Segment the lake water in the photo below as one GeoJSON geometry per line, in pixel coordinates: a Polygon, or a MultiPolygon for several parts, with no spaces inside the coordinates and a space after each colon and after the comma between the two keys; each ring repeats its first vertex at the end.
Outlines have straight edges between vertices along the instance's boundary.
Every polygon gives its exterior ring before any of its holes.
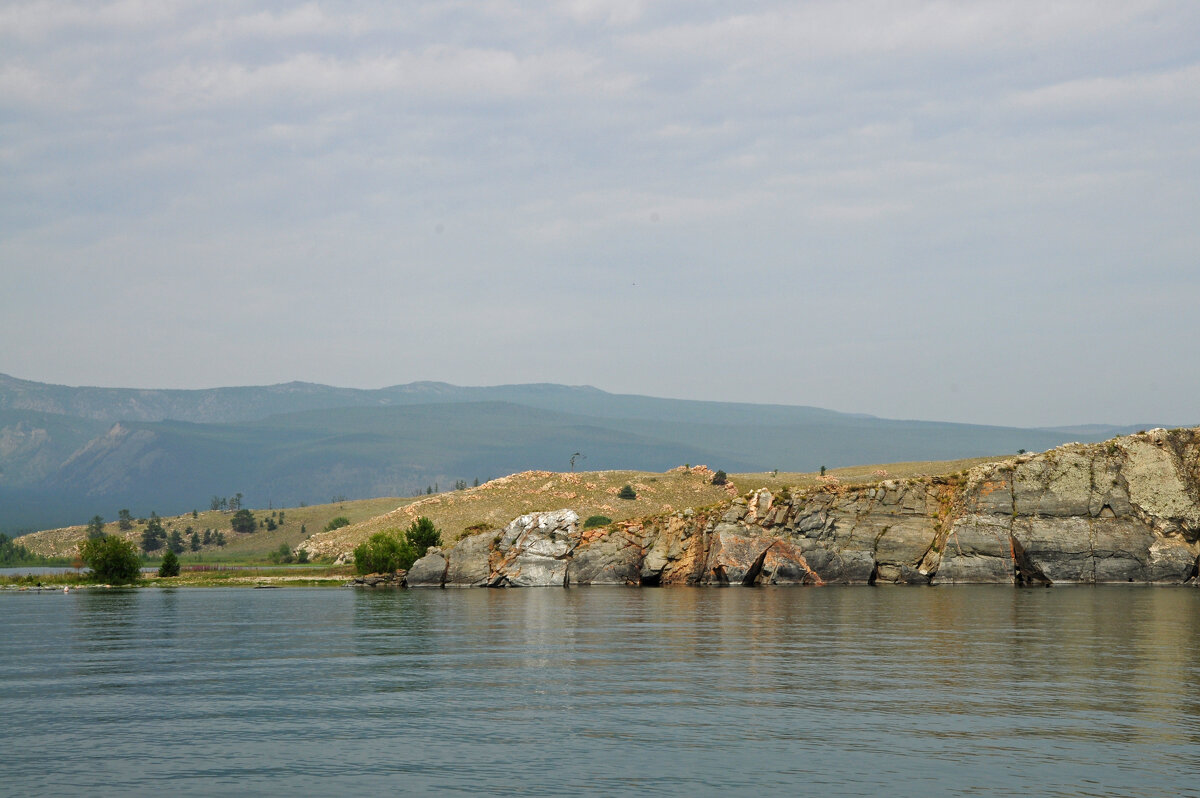
{"type": "Polygon", "coordinates": [[[541,589],[375,592],[329,589],[155,589],[61,593],[0,592],[0,792],[9,795],[277,795],[401,794],[600,795],[824,794],[841,795],[1200,795],[1200,590],[1132,587],[1027,589],[1004,587],[893,588],[833,587],[745,589],[541,589]]]}

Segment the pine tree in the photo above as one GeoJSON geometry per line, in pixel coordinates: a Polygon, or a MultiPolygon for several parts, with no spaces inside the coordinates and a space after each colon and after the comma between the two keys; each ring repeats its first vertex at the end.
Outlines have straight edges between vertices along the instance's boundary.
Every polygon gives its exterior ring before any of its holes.
{"type": "Polygon", "coordinates": [[[158,515],[152,511],[146,527],[142,534],[142,548],[147,554],[162,548],[167,538],[165,530],[158,515]]]}
{"type": "Polygon", "coordinates": [[[164,556],[158,572],[158,577],[174,577],[179,575],[180,571],[180,564],[177,555],[172,549],[168,549],[164,556]]]}

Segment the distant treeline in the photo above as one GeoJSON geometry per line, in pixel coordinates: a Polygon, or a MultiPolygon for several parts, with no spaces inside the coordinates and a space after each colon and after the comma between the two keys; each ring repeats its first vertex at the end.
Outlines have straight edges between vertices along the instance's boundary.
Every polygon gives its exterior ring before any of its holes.
{"type": "Polygon", "coordinates": [[[7,567],[27,565],[43,565],[54,561],[47,558],[33,553],[4,533],[0,533],[0,567],[7,567]]]}

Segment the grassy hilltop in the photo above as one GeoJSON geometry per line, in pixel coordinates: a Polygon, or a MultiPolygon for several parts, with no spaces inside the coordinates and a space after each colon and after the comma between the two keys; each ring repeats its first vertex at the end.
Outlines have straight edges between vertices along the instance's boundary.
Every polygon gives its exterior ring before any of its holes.
{"type": "MultiPolygon", "coordinates": [[[[188,544],[188,529],[222,531],[227,545],[205,545],[199,553],[186,549],[180,557],[182,564],[263,563],[285,543],[290,549],[305,548],[315,561],[329,561],[379,530],[406,527],[419,516],[431,518],[447,542],[474,531],[499,528],[523,513],[571,508],[583,519],[596,515],[619,521],[711,506],[757,488],[809,487],[828,479],[850,484],[893,478],[954,473],[997,458],[976,459],[859,466],[829,470],[824,477],[818,472],[761,472],[730,474],[726,486],[712,485],[713,472],[704,466],[680,467],[661,473],[641,471],[594,471],[573,473],[528,471],[497,479],[476,487],[413,498],[386,497],[280,509],[250,510],[260,526],[253,532],[237,533],[231,527],[232,512],[208,510],[161,518],[166,531],[178,530],[188,544]],[[326,532],[326,527],[334,518],[345,518],[349,525],[326,532]],[[637,493],[634,499],[620,499],[617,494],[627,484],[637,493]],[[277,526],[272,531],[266,528],[268,518],[277,526]]],[[[78,525],[32,533],[18,539],[31,552],[45,556],[72,559],[80,542],[86,538],[86,526],[78,525]]],[[[139,544],[146,522],[140,518],[129,531],[121,531],[116,521],[105,524],[105,534],[119,534],[139,544]]]]}

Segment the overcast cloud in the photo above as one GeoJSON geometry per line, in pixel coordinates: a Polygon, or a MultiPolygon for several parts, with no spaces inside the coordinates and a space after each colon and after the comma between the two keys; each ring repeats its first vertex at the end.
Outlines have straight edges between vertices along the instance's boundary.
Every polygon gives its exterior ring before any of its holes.
{"type": "Polygon", "coordinates": [[[1012,424],[1200,422],[1200,4],[1193,2],[640,2],[636,0],[545,2],[266,3],[129,0],[113,3],[3,2],[0,14],[0,372],[54,383],[191,388],[304,380],[367,388],[429,378],[467,385],[546,381],[673,397],[809,404],[886,416],[1012,424]]]}

